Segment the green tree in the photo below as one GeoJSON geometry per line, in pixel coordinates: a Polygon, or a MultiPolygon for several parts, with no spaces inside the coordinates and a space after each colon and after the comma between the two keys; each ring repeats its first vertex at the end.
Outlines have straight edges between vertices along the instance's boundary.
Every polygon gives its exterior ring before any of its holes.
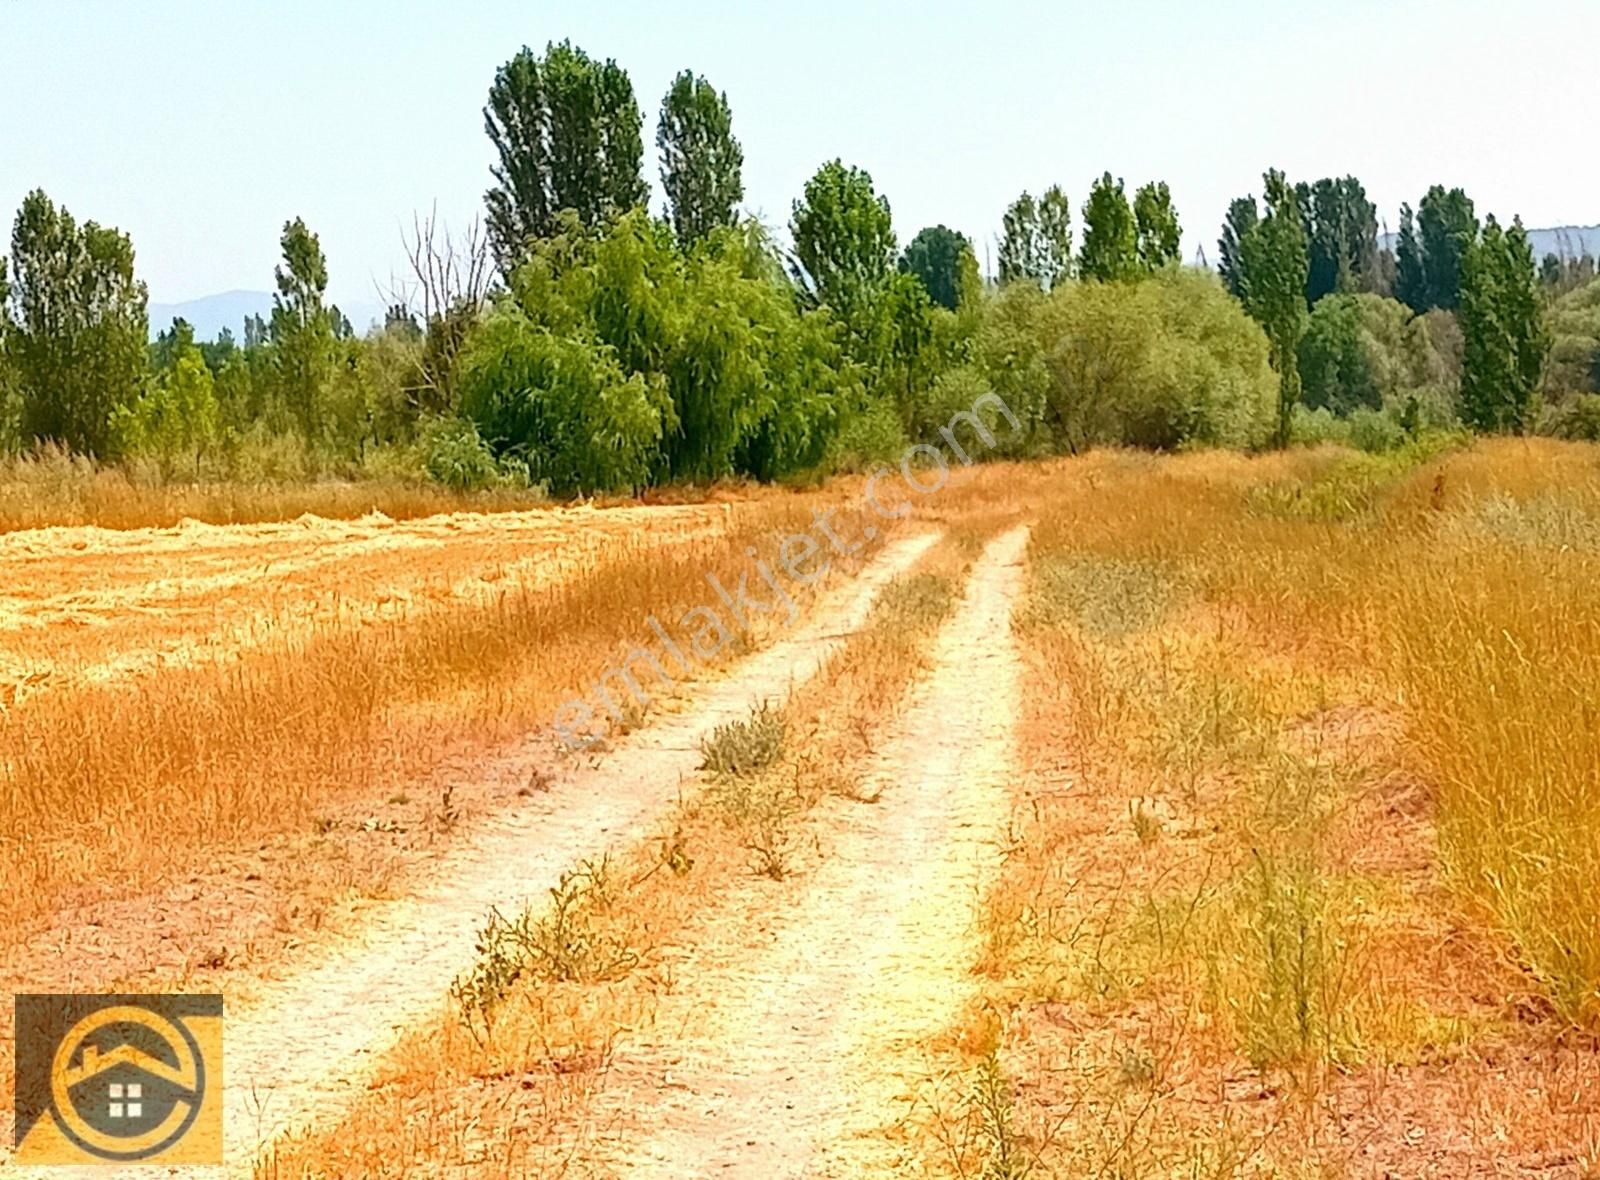
{"type": "Polygon", "coordinates": [[[1417,224],[1420,235],[1420,247],[1426,279],[1425,300],[1429,309],[1436,307],[1453,310],[1459,305],[1462,266],[1466,254],[1478,236],[1479,224],[1472,201],[1458,188],[1447,191],[1436,184],[1425,195],[1417,210],[1417,224]]]}
{"type": "Polygon", "coordinates": [[[1179,261],[1181,245],[1181,229],[1167,182],[1153,182],[1140,187],[1135,194],[1134,207],[1139,261],[1145,270],[1152,273],[1179,261]]]}
{"type": "Polygon", "coordinates": [[[805,186],[803,197],[794,203],[790,230],[803,280],[821,303],[833,309],[858,337],[858,344],[868,345],[876,326],[872,322],[874,305],[893,271],[896,244],[888,200],[875,192],[869,172],[834,160],[824,164],[805,186]]]}
{"type": "Polygon", "coordinates": [[[186,342],[177,345],[170,364],[135,402],[117,408],[112,415],[112,432],[119,454],[146,456],[157,460],[166,474],[175,472],[181,459],[186,461],[197,478],[205,453],[215,445],[219,434],[220,414],[213,376],[198,346],[193,343],[191,331],[186,342]]]}
{"type": "Polygon", "coordinates": [[[1308,243],[1308,264],[1307,303],[1313,304],[1326,295],[1336,292],[1376,291],[1380,285],[1376,208],[1367,198],[1364,187],[1354,176],[1341,179],[1324,178],[1311,185],[1296,186],[1308,243]]]}
{"type": "Polygon", "coordinates": [[[1526,432],[1533,424],[1536,399],[1551,341],[1532,251],[1519,219],[1505,232],[1492,216],[1487,219],[1480,238],[1468,247],[1463,261],[1459,316],[1465,345],[1461,391],[1462,413],[1467,423],[1480,431],[1526,432]]]}
{"type": "Polygon", "coordinates": [[[964,257],[971,254],[971,245],[965,236],[943,225],[923,228],[910,242],[898,261],[899,271],[917,276],[934,303],[952,311],[956,310],[962,301],[964,279],[962,273],[964,257]]]}
{"type": "Polygon", "coordinates": [[[334,373],[335,337],[331,314],[324,301],[329,276],[318,236],[310,232],[301,218],[286,223],[280,241],[283,263],[275,269],[276,291],[270,327],[279,396],[309,442],[317,439],[321,407],[334,373]]]}
{"type": "Polygon", "coordinates": [[[1082,278],[1109,281],[1136,278],[1140,272],[1137,231],[1134,214],[1125,194],[1123,181],[1113,179],[1108,171],[1094,185],[1083,209],[1084,232],[1078,270],[1082,278]]]}
{"type": "Polygon", "coordinates": [[[999,280],[1003,284],[1021,281],[1040,282],[1042,278],[1044,249],[1038,204],[1029,192],[1025,191],[1006,209],[1002,219],[1002,233],[998,254],[999,280]]]}
{"type": "Polygon", "coordinates": [[[1255,227],[1261,217],[1255,197],[1236,198],[1230,205],[1218,243],[1219,254],[1218,273],[1225,287],[1237,298],[1242,298],[1243,287],[1242,276],[1241,243],[1255,227]]]}
{"type": "Polygon", "coordinates": [[[1364,329],[1361,304],[1354,295],[1334,294],[1321,299],[1311,310],[1298,352],[1305,404],[1313,409],[1325,408],[1338,415],[1347,415],[1361,407],[1376,409],[1383,405],[1382,391],[1364,329]]]}
{"type": "Polygon", "coordinates": [[[735,224],[737,204],[743,199],[742,148],[732,132],[731,112],[725,94],[717,92],[705,79],[685,70],[677,76],[661,104],[657,135],[662,183],[667,199],[667,211],[679,241],[687,245],[698,242],[715,227],[735,224]]]}
{"type": "MultiPolygon", "coordinates": [[[[530,478],[561,494],[639,488],[647,482],[662,430],[660,398],[643,375],[624,372],[613,349],[593,340],[555,334],[531,321],[520,308],[507,305],[492,312],[463,355],[460,408],[495,454],[514,457],[527,465],[530,478]]],[[[471,447],[462,448],[471,460],[471,447]]]]}
{"type": "Polygon", "coordinates": [[[1308,260],[1303,220],[1296,192],[1281,172],[1271,169],[1264,177],[1265,215],[1241,242],[1241,281],[1244,306],[1263,328],[1270,344],[1270,360],[1279,377],[1279,399],[1275,440],[1279,446],[1287,446],[1294,407],[1300,403],[1301,387],[1298,365],[1298,352],[1307,321],[1305,295],[1308,260]]]}
{"type": "Polygon", "coordinates": [[[90,455],[106,455],[112,442],[110,424],[114,410],[135,400],[144,382],[148,336],[146,287],[134,278],[134,252],[128,236],[90,221],[79,225],[65,208],[59,208],[40,190],[26,196],[13,227],[6,353],[19,400],[19,428],[24,438],[55,441],[90,455]]]}
{"type": "Polygon", "coordinates": [[[1051,296],[1035,322],[1047,375],[1041,419],[1056,449],[1074,451],[1106,442],[1171,450],[1185,445],[1248,446],[1262,443],[1273,428],[1275,385],[1264,334],[1211,275],[1174,266],[1138,283],[1079,283],[1051,296]]]}
{"type": "Polygon", "coordinates": [[[0,254],[0,454],[15,449],[21,442],[18,406],[16,400],[8,351],[9,323],[9,302],[8,259],[0,254]]]}
{"type": "Polygon", "coordinates": [[[1040,199],[1037,210],[1040,278],[1046,290],[1053,289],[1070,279],[1073,266],[1073,243],[1071,206],[1066,195],[1059,185],[1052,185],[1040,199]]]}
{"type": "MultiPolygon", "coordinates": [[[[470,400],[463,391],[463,405],[496,455],[524,460],[534,476],[556,487],[611,487],[663,479],[714,479],[740,469],[767,478],[818,462],[847,405],[859,402],[860,383],[842,348],[845,336],[829,310],[801,312],[772,244],[755,224],[715,228],[698,249],[683,254],[666,225],[635,209],[597,234],[583,229],[572,216],[556,236],[538,241],[511,279],[511,298],[489,328],[474,334],[470,400]]],[[[871,303],[875,314],[887,315],[881,292],[871,303]]],[[[886,327],[879,342],[886,359],[892,342],[886,327]]],[[[921,295],[921,285],[906,274],[903,281],[921,295]]]]}
{"type": "Polygon", "coordinates": [[[158,375],[172,369],[178,358],[187,348],[196,345],[194,329],[191,323],[181,317],[175,317],[169,328],[159,331],[149,350],[149,368],[158,375]]]}
{"type": "Polygon", "coordinates": [[[549,45],[542,59],[526,47],[497,71],[484,112],[486,130],[499,159],[491,169],[496,185],[485,194],[489,238],[503,274],[508,274],[525,252],[529,240],[554,234],[561,210],[572,209],[586,227],[643,203],[649,193],[642,175],[641,118],[629,76],[611,59],[599,63],[569,42],[549,45]]]}
{"type": "Polygon", "coordinates": [[[1400,226],[1396,244],[1395,297],[1419,313],[1429,310],[1428,282],[1421,244],[1418,238],[1413,211],[1409,204],[1402,204],[1400,214],[1400,226]]]}

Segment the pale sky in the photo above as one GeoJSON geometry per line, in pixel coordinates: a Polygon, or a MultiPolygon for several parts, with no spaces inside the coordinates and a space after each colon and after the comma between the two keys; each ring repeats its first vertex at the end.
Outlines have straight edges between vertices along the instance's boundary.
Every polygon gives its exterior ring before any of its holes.
{"type": "Polygon", "coordinates": [[[480,114],[495,68],[522,47],[569,37],[595,57],[615,57],[630,73],[645,117],[646,175],[657,188],[653,115],[675,72],[689,66],[728,93],[745,156],[746,206],[782,226],[807,176],[832,156],[867,168],[890,201],[900,242],[941,221],[973,237],[981,262],[1017,192],[1062,183],[1077,213],[1093,177],[1108,169],[1129,183],[1167,179],[1185,228],[1185,258],[1200,244],[1214,260],[1218,224],[1231,197],[1258,189],[1261,170],[1278,165],[1296,179],[1355,173],[1390,223],[1433,182],[1464,186],[1482,211],[1540,226],[1600,223],[1600,4],[1593,0],[1319,0],[1157,0],[885,4],[824,0],[804,4],[457,2],[335,0],[216,4],[187,0],[0,0],[0,213],[7,230],[24,193],[39,185],[75,214],[129,231],[153,302],[176,302],[237,288],[270,290],[281,223],[299,214],[322,236],[335,300],[368,302],[399,261],[399,227],[435,202],[445,219],[461,224],[479,210],[492,155],[480,114]]]}

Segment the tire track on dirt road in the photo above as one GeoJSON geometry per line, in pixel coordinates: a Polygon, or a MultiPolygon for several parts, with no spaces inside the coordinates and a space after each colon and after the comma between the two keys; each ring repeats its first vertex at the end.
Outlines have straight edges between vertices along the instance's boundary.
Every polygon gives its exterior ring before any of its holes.
{"type": "Polygon", "coordinates": [[[653,1028],[615,1059],[597,1125],[620,1119],[607,1160],[594,1161],[597,1174],[651,1177],[785,1178],[902,1175],[916,1170],[880,1131],[895,1124],[925,1067],[924,1045],[946,1033],[973,988],[970,971],[978,951],[975,918],[982,888],[998,867],[1018,707],[1019,663],[1010,624],[1028,532],[1020,526],[993,540],[973,567],[962,603],[936,640],[931,676],[914,689],[907,712],[868,768],[866,792],[881,791],[874,805],[837,800],[820,836],[826,857],[792,909],[772,914],[763,933],[691,951],[676,970],[680,990],[663,1000],[653,1028]]]}
{"type": "MultiPolygon", "coordinates": [[[[815,675],[849,634],[864,623],[880,591],[933,545],[939,533],[925,532],[890,542],[857,577],[828,596],[794,631],[692,694],[692,706],[623,738],[596,765],[581,767],[540,797],[541,806],[484,824],[439,861],[435,872],[399,901],[374,903],[360,932],[318,962],[259,988],[252,1003],[228,1011],[224,1034],[226,1171],[247,1174],[262,1147],[286,1130],[332,1118],[365,1083],[368,1070],[405,1028],[437,1011],[453,978],[474,962],[476,938],[491,906],[510,914],[545,897],[562,871],[626,838],[643,835],[677,800],[681,780],[698,769],[700,739],[714,729],[815,675]]],[[[47,1168],[38,1173],[59,1179],[75,1169],[47,1168]]]]}

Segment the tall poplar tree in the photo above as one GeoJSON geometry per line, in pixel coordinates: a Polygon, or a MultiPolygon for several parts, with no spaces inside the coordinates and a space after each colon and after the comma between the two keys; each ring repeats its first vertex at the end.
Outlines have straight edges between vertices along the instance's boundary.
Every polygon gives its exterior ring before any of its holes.
{"type": "Polygon", "coordinates": [[[1126,197],[1123,181],[1115,180],[1108,171],[1094,185],[1083,209],[1084,230],[1078,271],[1083,278],[1109,281],[1135,278],[1140,272],[1136,225],[1133,211],[1126,197]]]}
{"type": "Polygon", "coordinates": [[[65,208],[56,206],[42,190],[35,190],[24,199],[13,227],[9,311],[3,348],[20,403],[20,429],[25,439],[56,441],[87,455],[105,455],[111,446],[111,416],[136,399],[145,378],[148,331],[146,287],[134,277],[134,251],[129,236],[91,221],[79,224],[65,208]]]}
{"type": "Polygon", "coordinates": [[[1241,242],[1255,227],[1261,216],[1255,197],[1247,196],[1231,201],[1218,243],[1219,256],[1218,273],[1226,288],[1236,297],[1243,299],[1241,242]]]}
{"type": "Polygon", "coordinates": [[[1278,446],[1287,446],[1293,412],[1302,395],[1297,355],[1307,322],[1305,295],[1308,259],[1305,231],[1298,196],[1281,171],[1271,170],[1264,177],[1265,214],[1241,242],[1241,278],[1244,307],[1262,326],[1268,338],[1271,363],[1279,376],[1279,398],[1276,440],[1278,446]]]}
{"type": "Polygon", "coordinates": [[[1414,214],[1410,204],[1402,204],[1400,212],[1400,225],[1396,242],[1395,297],[1419,314],[1429,309],[1427,278],[1421,244],[1417,235],[1414,214]]]}
{"type": "Polygon", "coordinates": [[[1480,238],[1468,247],[1463,258],[1459,313],[1464,346],[1461,394],[1463,417],[1475,430],[1524,433],[1532,426],[1538,391],[1550,345],[1533,253],[1519,219],[1505,232],[1492,216],[1487,219],[1480,238]]]}
{"type": "Polygon", "coordinates": [[[583,225],[594,226],[644,202],[649,192],[642,175],[641,117],[628,74],[612,60],[596,61],[569,42],[549,45],[542,59],[526,47],[497,71],[484,111],[485,127],[499,161],[490,169],[496,183],[485,195],[489,237],[502,273],[508,274],[525,254],[528,239],[550,236],[562,210],[572,210],[583,225]]]}
{"type": "Polygon", "coordinates": [[[1462,266],[1466,254],[1478,236],[1479,226],[1473,203],[1460,188],[1447,190],[1436,184],[1425,195],[1417,211],[1417,223],[1421,241],[1421,251],[1426,279],[1426,302],[1429,308],[1455,309],[1459,304],[1462,266]]]}
{"type": "Polygon", "coordinates": [[[325,300],[328,272],[319,240],[301,218],[286,223],[280,240],[283,262],[275,271],[276,288],[270,330],[280,395],[309,440],[317,437],[322,406],[333,376],[335,347],[335,324],[325,300]]]}
{"type": "Polygon", "coordinates": [[[896,243],[888,200],[876,193],[870,173],[836,159],[823,165],[807,183],[802,198],[794,202],[790,229],[801,279],[819,301],[833,309],[852,331],[856,359],[871,363],[884,345],[880,338],[887,330],[880,319],[885,309],[879,305],[894,270],[896,243]]]}
{"type": "Polygon", "coordinates": [[[1137,190],[1134,202],[1138,257],[1145,271],[1153,272],[1178,262],[1181,248],[1181,229],[1168,184],[1164,181],[1146,184],[1137,190]]]}
{"type": "Polygon", "coordinates": [[[1031,193],[1025,190],[1006,210],[1002,219],[1002,235],[999,245],[999,279],[1002,284],[1020,281],[1040,282],[1043,271],[1042,257],[1044,252],[1038,205],[1031,193]]]}
{"type": "Polygon", "coordinates": [[[715,90],[705,79],[685,70],[678,75],[661,103],[656,142],[660,153],[660,174],[667,201],[667,213],[680,243],[688,246],[698,241],[714,228],[734,224],[737,207],[744,194],[742,180],[743,150],[733,134],[731,112],[726,95],[715,90]]]}
{"type": "Polygon", "coordinates": [[[1073,243],[1071,206],[1066,195],[1059,185],[1052,185],[1043,195],[1038,205],[1039,278],[1046,289],[1053,289],[1071,278],[1073,265],[1073,243]]]}

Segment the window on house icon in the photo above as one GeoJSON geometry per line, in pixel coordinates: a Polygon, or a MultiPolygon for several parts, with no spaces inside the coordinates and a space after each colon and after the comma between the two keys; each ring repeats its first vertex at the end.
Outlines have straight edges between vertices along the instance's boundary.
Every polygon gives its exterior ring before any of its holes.
{"type": "Polygon", "coordinates": [[[111,1084],[109,1088],[109,1117],[115,1119],[125,1118],[134,1119],[140,1118],[142,1114],[142,1085],[136,1084],[111,1084]]]}

